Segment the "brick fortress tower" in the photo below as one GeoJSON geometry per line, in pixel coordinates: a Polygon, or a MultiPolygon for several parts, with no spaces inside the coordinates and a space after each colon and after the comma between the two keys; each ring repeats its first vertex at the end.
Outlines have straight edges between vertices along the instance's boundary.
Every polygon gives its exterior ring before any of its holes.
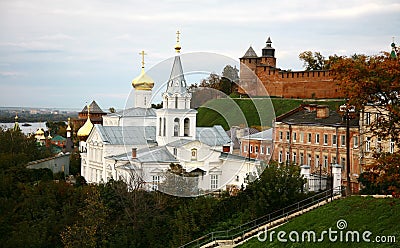
{"type": "Polygon", "coordinates": [[[342,98],[343,94],[339,90],[339,88],[333,80],[328,70],[296,71],[292,71],[282,70],[276,67],[275,49],[272,46],[272,40],[268,38],[265,46],[262,50],[262,55],[260,58],[250,45],[244,56],[240,58],[240,82],[239,93],[246,94],[253,96],[265,96],[266,93],[262,86],[266,89],[267,93],[271,96],[287,98],[314,98],[318,99],[331,98],[342,98]],[[258,85],[256,82],[259,80],[258,85]]]}

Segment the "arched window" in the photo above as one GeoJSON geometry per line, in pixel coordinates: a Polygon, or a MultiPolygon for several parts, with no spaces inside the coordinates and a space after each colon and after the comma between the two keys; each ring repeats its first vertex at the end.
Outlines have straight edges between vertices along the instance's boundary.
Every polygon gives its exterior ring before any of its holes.
{"type": "Polygon", "coordinates": [[[162,119],[160,116],[159,121],[159,136],[163,135],[162,134],[162,119]]]}
{"type": "Polygon", "coordinates": [[[189,136],[190,130],[190,120],[189,118],[185,118],[184,121],[184,136],[189,136]]]}
{"type": "Polygon", "coordinates": [[[161,135],[165,136],[166,134],[166,118],[163,118],[163,134],[161,135]]]}
{"type": "Polygon", "coordinates": [[[191,159],[192,161],[196,161],[197,159],[197,150],[198,149],[195,148],[191,149],[191,159]]]}
{"type": "Polygon", "coordinates": [[[179,122],[179,118],[175,118],[174,121],[174,128],[173,126],[174,130],[174,136],[179,136],[179,127],[180,129],[179,122]]]}

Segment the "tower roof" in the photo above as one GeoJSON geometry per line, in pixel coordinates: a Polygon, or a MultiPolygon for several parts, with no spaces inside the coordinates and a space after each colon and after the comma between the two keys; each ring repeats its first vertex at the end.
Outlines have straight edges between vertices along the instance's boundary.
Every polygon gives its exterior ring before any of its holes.
{"type": "Polygon", "coordinates": [[[251,58],[258,57],[256,53],[252,47],[253,46],[250,46],[244,55],[243,58],[251,58]]]}
{"type": "MultiPolygon", "coordinates": [[[[103,112],[102,110],[97,103],[93,100],[91,104],[89,106],[90,113],[95,114],[105,114],[104,110],[103,112]]],[[[86,106],[82,109],[81,113],[88,112],[88,107],[86,106]]]]}
{"type": "Polygon", "coordinates": [[[184,77],[183,70],[179,53],[181,48],[179,44],[179,30],[177,33],[177,45],[174,49],[177,51],[177,55],[175,57],[170,76],[168,83],[166,92],[172,94],[177,93],[181,94],[187,92],[187,85],[184,77]],[[178,46],[179,49],[177,49],[177,46],[178,46]]]}
{"type": "Polygon", "coordinates": [[[275,49],[273,48],[272,47],[272,42],[270,38],[269,36],[266,42],[266,46],[262,49],[275,49]]]}

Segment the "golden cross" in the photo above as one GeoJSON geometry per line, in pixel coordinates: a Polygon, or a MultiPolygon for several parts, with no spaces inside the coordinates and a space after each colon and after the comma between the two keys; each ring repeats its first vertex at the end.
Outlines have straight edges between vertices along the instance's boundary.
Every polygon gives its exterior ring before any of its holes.
{"type": "Polygon", "coordinates": [[[141,61],[142,65],[142,67],[143,69],[145,64],[144,60],[144,56],[147,55],[143,50],[139,53],[142,57],[142,63],[141,61]]]}
{"type": "Polygon", "coordinates": [[[179,43],[179,40],[180,36],[179,38],[180,33],[179,30],[176,32],[177,36],[177,43],[179,43]]]}

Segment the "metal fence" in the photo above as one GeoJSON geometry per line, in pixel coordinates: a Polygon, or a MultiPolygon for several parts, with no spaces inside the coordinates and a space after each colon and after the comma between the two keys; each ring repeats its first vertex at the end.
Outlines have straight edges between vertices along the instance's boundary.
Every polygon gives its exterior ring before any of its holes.
{"type": "Polygon", "coordinates": [[[341,194],[342,190],[340,186],[336,189],[331,188],[315,195],[279,210],[273,212],[261,217],[231,229],[222,231],[218,231],[212,232],[179,247],[182,248],[190,248],[194,247],[199,248],[208,244],[210,245],[205,247],[214,247],[216,241],[222,241],[220,240],[228,241],[232,244],[237,244],[258,233],[258,228],[276,221],[308,208],[316,204],[329,199],[333,200],[334,196],[341,194]]]}

